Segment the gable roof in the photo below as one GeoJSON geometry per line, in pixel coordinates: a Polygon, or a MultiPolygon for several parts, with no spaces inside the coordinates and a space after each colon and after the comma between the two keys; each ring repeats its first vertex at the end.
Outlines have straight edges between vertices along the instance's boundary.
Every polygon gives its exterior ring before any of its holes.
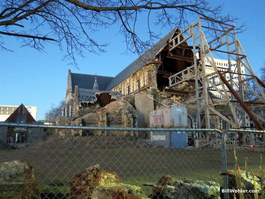
{"type": "Polygon", "coordinates": [[[106,90],[110,90],[118,84],[127,78],[135,72],[144,67],[144,66],[152,61],[158,53],[162,51],[165,46],[166,46],[169,39],[172,38],[172,37],[177,30],[180,30],[177,28],[175,28],[165,36],[155,44],[142,55],[139,57],[133,62],[123,70],[116,76],[113,79],[107,87],[106,90]]]}
{"type": "Polygon", "coordinates": [[[14,123],[36,123],[36,121],[29,112],[26,107],[22,104],[5,120],[5,122],[14,123]]]}
{"type": "Polygon", "coordinates": [[[72,86],[71,84],[72,92],[74,92],[74,89],[75,85],[78,85],[79,88],[88,89],[93,89],[94,83],[96,78],[96,80],[98,85],[98,89],[102,91],[105,91],[108,85],[111,81],[113,78],[114,77],[102,76],[86,74],[71,73],[71,80],[72,86]]]}

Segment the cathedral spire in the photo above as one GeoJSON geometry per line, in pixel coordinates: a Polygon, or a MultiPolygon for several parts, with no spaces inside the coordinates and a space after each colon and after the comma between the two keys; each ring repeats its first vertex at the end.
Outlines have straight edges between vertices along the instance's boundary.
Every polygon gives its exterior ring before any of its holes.
{"type": "Polygon", "coordinates": [[[95,77],[93,88],[93,90],[99,90],[97,79],[97,77],[95,77]]]}

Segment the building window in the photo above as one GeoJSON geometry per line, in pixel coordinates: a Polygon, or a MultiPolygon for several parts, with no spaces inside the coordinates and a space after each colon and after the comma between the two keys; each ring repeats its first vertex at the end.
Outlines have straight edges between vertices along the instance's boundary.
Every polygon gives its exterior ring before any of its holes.
{"type": "Polygon", "coordinates": [[[130,90],[130,85],[129,84],[127,88],[127,92],[129,95],[131,91],[130,90]]]}
{"type": "Polygon", "coordinates": [[[69,107],[69,116],[72,117],[73,115],[73,109],[71,104],[69,107]]]}
{"type": "Polygon", "coordinates": [[[131,84],[131,91],[133,92],[135,90],[135,86],[133,82],[131,79],[132,84],[131,82],[130,86],[131,84]]]}
{"type": "Polygon", "coordinates": [[[140,79],[138,79],[137,82],[137,89],[140,90],[141,86],[140,79]]]}
{"type": "Polygon", "coordinates": [[[145,76],[145,85],[148,85],[148,73],[146,71],[145,76]]]}
{"type": "Polygon", "coordinates": [[[122,86],[122,90],[123,92],[121,93],[126,94],[126,89],[124,83],[122,86]]]}

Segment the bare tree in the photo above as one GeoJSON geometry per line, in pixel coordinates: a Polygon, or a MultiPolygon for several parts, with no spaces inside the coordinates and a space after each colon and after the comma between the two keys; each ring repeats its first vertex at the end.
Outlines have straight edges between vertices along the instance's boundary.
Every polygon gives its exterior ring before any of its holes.
{"type": "MultiPolygon", "coordinates": [[[[257,85],[255,81],[255,79],[252,79],[248,81],[247,84],[252,90],[258,93],[259,93],[259,90],[257,85]]],[[[264,62],[263,67],[260,68],[260,76],[258,77],[264,84],[265,80],[265,64],[264,62]]],[[[246,92],[246,97],[247,97],[251,100],[256,100],[257,98],[257,96],[256,96],[251,92],[248,90],[247,94],[246,92]]],[[[262,86],[262,88],[264,91],[265,92],[264,88],[262,86]]]]}
{"type": "Polygon", "coordinates": [[[221,14],[222,6],[211,6],[207,0],[161,0],[157,1],[145,0],[1,0],[0,5],[0,47],[7,50],[4,40],[4,36],[9,36],[23,39],[21,44],[41,50],[43,50],[47,41],[57,42],[62,49],[66,49],[66,53],[68,58],[75,62],[76,54],[82,55],[86,52],[98,53],[103,51],[106,44],[96,41],[93,36],[95,32],[109,27],[115,25],[119,27],[119,33],[123,35],[128,49],[134,52],[141,53],[148,47],[159,34],[154,31],[155,26],[161,27],[168,26],[173,27],[177,26],[182,27],[188,22],[188,19],[193,19],[200,16],[218,21],[227,22],[235,21],[229,16],[221,14]],[[146,27],[146,31],[148,38],[143,39],[139,33],[139,27],[146,27]]]}
{"type": "Polygon", "coordinates": [[[265,81],[265,62],[262,68],[261,66],[261,79],[264,83],[265,81]]]}
{"type": "Polygon", "coordinates": [[[62,111],[65,105],[65,101],[61,101],[58,106],[52,105],[52,106],[49,111],[45,114],[45,120],[51,122],[55,122],[57,118],[58,118],[62,116],[62,111]]]}

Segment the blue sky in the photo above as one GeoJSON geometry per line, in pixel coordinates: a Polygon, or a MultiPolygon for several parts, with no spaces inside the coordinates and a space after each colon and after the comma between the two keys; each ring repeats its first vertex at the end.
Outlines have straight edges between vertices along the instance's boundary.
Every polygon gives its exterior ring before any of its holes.
{"type": "MultiPolygon", "coordinates": [[[[21,48],[19,42],[15,39],[5,38],[9,48],[15,52],[0,51],[0,82],[1,88],[0,105],[19,105],[22,103],[28,106],[37,106],[37,120],[44,119],[45,113],[50,109],[52,105],[58,105],[61,100],[64,100],[66,91],[67,73],[69,69],[77,73],[84,73],[111,76],[114,76],[132,62],[138,56],[130,53],[124,54],[126,46],[114,26],[112,29],[108,30],[108,37],[106,41],[109,43],[105,53],[99,55],[91,54],[87,54],[85,58],[78,57],[79,69],[74,66],[70,66],[66,61],[63,61],[63,54],[56,45],[51,43],[46,46],[45,52],[39,52],[33,49],[26,47],[21,48]]],[[[238,35],[240,41],[256,74],[259,75],[260,69],[265,63],[265,41],[263,37],[265,36],[265,0],[254,0],[250,1],[244,0],[220,0],[219,2],[224,4],[224,12],[239,18],[239,23],[245,23],[247,28],[246,31],[238,35]]],[[[103,31],[96,34],[99,39],[105,32],[103,31]]],[[[161,31],[165,35],[170,29],[161,31]]]]}

